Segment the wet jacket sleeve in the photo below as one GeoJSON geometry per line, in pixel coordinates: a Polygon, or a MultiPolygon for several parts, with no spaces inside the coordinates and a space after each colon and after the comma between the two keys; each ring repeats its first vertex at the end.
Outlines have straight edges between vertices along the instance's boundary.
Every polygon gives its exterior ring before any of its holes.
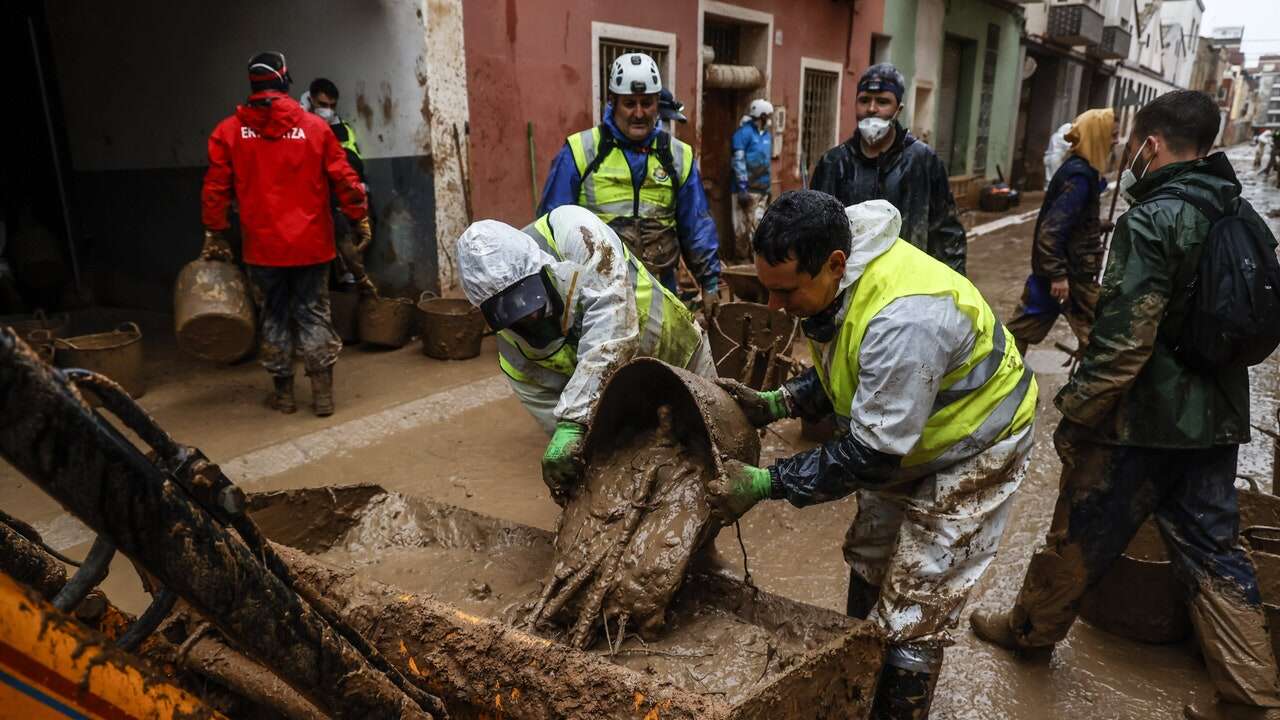
{"type": "Polygon", "coordinates": [[[1068,259],[1067,248],[1070,236],[1089,200],[1089,183],[1080,175],[1072,175],[1062,183],[1060,191],[1055,197],[1046,199],[1050,204],[1041,220],[1039,231],[1034,241],[1033,254],[1033,273],[1044,277],[1059,278],[1068,276],[1068,259]]]}
{"type": "Polygon", "coordinates": [[[825,417],[833,412],[833,407],[829,396],[822,385],[816,370],[811,367],[785,382],[784,386],[791,401],[794,416],[816,421],[825,417]]]}
{"type": "Polygon", "coordinates": [[[821,191],[834,196],[844,202],[844,199],[839,190],[844,172],[844,167],[840,160],[845,154],[841,145],[826,152],[819,160],[815,166],[809,184],[810,189],[821,191]]]}
{"type": "Polygon", "coordinates": [[[211,135],[208,141],[208,155],[209,165],[204,178],[202,190],[202,223],[205,228],[212,230],[224,230],[229,227],[228,212],[232,197],[233,169],[231,163],[231,151],[226,139],[227,135],[223,131],[223,125],[219,124],[211,135]]]}
{"type": "Polygon", "coordinates": [[[350,220],[357,221],[367,216],[368,211],[364,186],[361,180],[347,159],[346,154],[333,132],[323,134],[324,167],[332,190],[342,213],[350,220]]]}
{"type": "Polygon", "coordinates": [[[965,274],[967,247],[966,233],[959,219],[956,204],[948,180],[944,164],[936,155],[930,153],[929,173],[930,171],[929,215],[928,254],[942,261],[961,275],[965,274]]]}
{"type": "Polygon", "coordinates": [[[849,433],[816,448],[778,462],[771,469],[777,493],[797,506],[838,499],[859,488],[880,486],[894,478],[903,458],[918,442],[937,396],[942,377],[958,362],[957,358],[967,357],[975,341],[970,323],[950,299],[914,295],[891,303],[869,323],[859,350],[858,388],[847,412],[850,419],[849,433]]]}
{"type": "Polygon", "coordinates": [[[565,228],[553,227],[558,246],[565,260],[578,266],[574,299],[581,323],[576,369],[561,394],[555,413],[556,419],[588,424],[593,406],[607,373],[631,359],[639,349],[639,321],[633,293],[628,283],[627,268],[621,244],[602,222],[594,228],[579,226],[565,228]]]}
{"type": "Polygon", "coordinates": [[[581,179],[569,145],[565,143],[553,160],[543,190],[536,216],[540,217],[559,206],[577,204],[581,183],[581,179]]]}
{"type": "Polygon", "coordinates": [[[731,165],[734,177],[734,182],[732,190],[733,194],[739,194],[747,191],[749,184],[749,176],[746,163],[747,137],[744,131],[745,125],[741,125],[731,138],[731,165]]]}
{"type": "Polygon", "coordinates": [[[1117,223],[1109,262],[1097,306],[1097,316],[1083,357],[1077,371],[1057,395],[1055,403],[1065,417],[1080,424],[1096,427],[1111,413],[1118,401],[1142,370],[1152,353],[1158,328],[1169,300],[1172,283],[1170,253],[1160,228],[1175,228],[1177,217],[1170,211],[1154,203],[1129,210],[1117,223]]]}
{"type": "Polygon", "coordinates": [[[683,257],[686,264],[703,289],[714,292],[718,287],[721,268],[716,227],[710,213],[700,174],[699,164],[695,161],[687,180],[682,185],[677,196],[677,231],[683,257]]]}

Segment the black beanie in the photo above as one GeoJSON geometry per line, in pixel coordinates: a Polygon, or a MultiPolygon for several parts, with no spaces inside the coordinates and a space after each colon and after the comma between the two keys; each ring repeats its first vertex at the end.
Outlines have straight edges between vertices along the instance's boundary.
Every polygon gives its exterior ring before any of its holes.
{"type": "Polygon", "coordinates": [[[249,80],[254,93],[268,90],[276,90],[287,92],[291,83],[291,78],[288,71],[284,55],[279,52],[271,51],[257,54],[250,59],[248,67],[249,80]]]}

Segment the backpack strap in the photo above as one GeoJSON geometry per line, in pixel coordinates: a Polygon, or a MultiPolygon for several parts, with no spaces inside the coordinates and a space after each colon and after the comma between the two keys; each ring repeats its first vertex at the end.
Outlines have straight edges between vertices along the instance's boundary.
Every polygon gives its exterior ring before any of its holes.
{"type": "Polygon", "coordinates": [[[1178,199],[1191,205],[1199,211],[1211,224],[1215,224],[1225,216],[1223,212],[1206,200],[1176,188],[1171,188],[1145,200],[1140,204],[1165,199],[1178,199]]]}
{"type": "Polygon", "coordinates": [[[591,162],[582,173],[581,180],[584,181],[587,177],[598,169],[617,144],[612,132],[602,123],[598,127],[600,138],[595,155],[591,162]]]}
{"type": "Polygon", "coordinates": [[[672,136],[664,130],[658,132],[655,143],[655,152],[656,156],[664,170],[672,180],[674,189],[678,192],[681,186],[681,180],[675,169],[674,157],[671,148],[672,136]]]}

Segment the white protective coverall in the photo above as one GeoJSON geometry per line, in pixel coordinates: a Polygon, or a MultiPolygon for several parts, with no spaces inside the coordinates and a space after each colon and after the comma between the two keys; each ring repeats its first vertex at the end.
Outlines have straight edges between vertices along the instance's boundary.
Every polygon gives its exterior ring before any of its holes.
{"type": "MultiPolygon", "coordinates": [[[[576,364],[571,377],[547,373],[542,384],[520,382],[508,376],[515,394],[548,434],[553,432],[558,420],[587,424],[608,372],[639,356],[653,356],[661,323],[640,327],[634,289],[629,278],[624,245],[613,230],[587,209],[567,204],[550,211],[548,218],[561,260],[544,251],[527,233],[499,221],[485,220],[473,223],[457,241],[457,259],[462,286],[468,299],[477,306],[522,279],[544,270],[563,302],[562,336],[546,348],[533,348],[513,333],[508,334],[528,357],[546,357],[558,351],[566,342],[577,343],[576,364]]],[[[690,358],[677,364],[668,358],[658,358],[710,379],[717,377],[706,333],[699,330],[700,343],[690,358]]]]}
{"type": "Polygon", "coordinates": [[[1071,143],[1066,140],[1066,136],[1074,125],[1069,122],[1062,125],[1054,132],[1049,141],[1044,156],[1045,175],[1044,180],[1044,190],[1047,190],[1050,182],[1071,151],[1071,143]]]}

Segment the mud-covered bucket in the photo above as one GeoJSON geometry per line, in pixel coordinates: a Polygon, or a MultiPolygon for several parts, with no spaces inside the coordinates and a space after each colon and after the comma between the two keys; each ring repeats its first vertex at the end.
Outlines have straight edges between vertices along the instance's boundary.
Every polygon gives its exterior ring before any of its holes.
{"type": "Polygon", "coordinates": [[[414,317],[414,304],[412,300],[404,298],[366,296],[360,300],[358,311],[358,329],[360,340],[365,343],[392,348],[402,348],[408,341],[414,317]]]}
{"type": "Polygon", "coordinates": [[[417,306],[422,315],[422,349],[424,354],[435,359],[448,360],[462,360],[479,356],[481,343],[486,327],[486,323],[480,310],[472,305],[468,300],[459,298],[439,298],[428,292],[423,292],[417,306]]]}
{"type": "Polygon", "coordinates": [[[65,313],[48,315],[40,309],[36,309],[32,315],[0,316],[0,326],[9,326],[17,336],[27,342],[45,362],[53,362],[54,351],[53,340],[64,335],[69,321],[69,315],[65,313]]]}
{"type": "Polygon", "coordinates": [[[1185,592],[1176,578],[1162,537],[1154,521],[1149,520],[1140,527],[1124,553],[1112,566],[1095,587],[1088,591],[1082,601],[1081,616],[1091,624],[1113,634],[1143,642],[1158,644],[1179,642],[1189,635],[1191,626],[1185,600],[1185,592]]]}
{"type": "Polygon", "coordinates": [[[1280,527],[1268,526],[1252,526],[1245,528],[1241,534],[1255,568],[1258,586],[1273,648],[1280,657],[1280,527]]]}
{"type": "Polygon", "coordinates": [[[788,355],[797,333],[798,321],[787,313],[753,302],[732,302],[721,305],[712,322],[709,332],[709,339],[717,372],[722,377],[736,379],[758,390],[775,388],[787,378],[792,368],[792,362],[788,355]]]}
{"type": "Polygon", "coordinates": [[[184,351],[201,358],[222,363],[239,361],[252,350],[256,334],[255,312],[245,275],[239,267],[229,262],[197,259],[184,266],[176,279],[174,293],[174,312],[175,334],[178,344],[184,351]]]}
{"type": "MultiPolygon", "coordinates": [[[[132,398],[139,398],[145,393],[146,387],[143,372],[143,351],[141,330],[134,322],[126,322],[115,330],[54,340],[56,366],[63,368],[82,368],[106,376],[120,385],[132,398]]],[[[90,398],[95,404],[97,398],[90,398]]]]}
{"type": "Polygon", "coordinates": [[[722,268],[720,277],[729,286],[732,293],[736,299],[749,302],[762,303],[768,303],[768,291],[759,280],[754,264],[742,264],[722,268]]]}
{"type": "Polygon", "coordinates": [[[349,344],[359,342],[359,312],[360,296],[358,292],[353,290],[332,290],[330,294],[330,308],[331,320],[338,335],[343,342],[349,344]]]}

